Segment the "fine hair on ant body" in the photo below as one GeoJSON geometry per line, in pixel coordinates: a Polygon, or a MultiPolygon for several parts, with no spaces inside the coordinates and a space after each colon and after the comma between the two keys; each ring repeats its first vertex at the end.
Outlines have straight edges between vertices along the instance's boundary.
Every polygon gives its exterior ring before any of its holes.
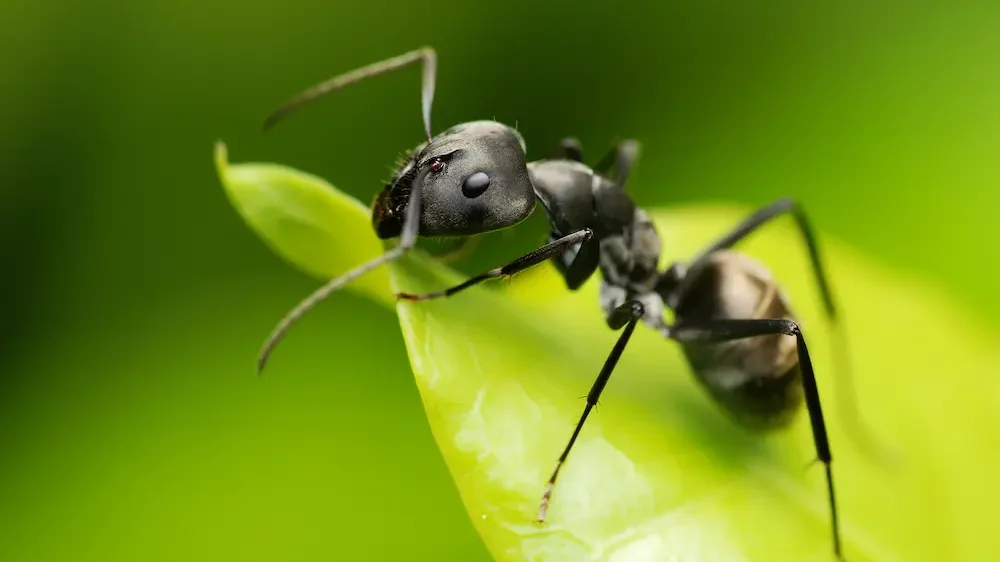
{"type": "Polygon", "coordinates": [[[591,389],[582,414],[545,487],[537,519],[544,521],[558,475],[639,321],[679,344],[699,383],[739,425],[766,430],[787,426],[804,401],[809,416],[817,457],[824,464],[835,556],[842,561],[839,525],[831,465],[832,458],[814,371],[805,339],[783,293],[764,266],[731,247],[776,217],[791,214],[804,240],[828,318],[836,320],[836,309],[812,229],[800,205],[787,198],[757,210],[687,263],[675,262],[661,272],[658,267],[662,244],[649,216],[631,200],[624,188],[640,149],[636,140],[621,141],[592,168],[584,164],[580,144],[571,138],[561,142],[561,158],[526,162],[524,138],[513,128],[490,120],[462,123],[433,136],[430,118],[435,86],[437,59],[434,49],[425,47],[332,78],[292,98],[265,121],[266,130],[303,105],[344,86],[416,63],[423,63],[422,112],[426,140],[410,152],[374,200],[371,223],[379,239],[400,239],[396,247],[326,283],[287,314],[268,338],[259,355],[258,370],[262,370],[274,346],[303,314],[334,292],[370,270],[399,258],[414,247],[419,237],[464,237],[513,227],[529,217],[539,202],[548,216],[550,234],[546,244],[510,262],[443,290],[424,294],[399,293],[396,297],[416,302],[450,296],[487,280],[508,276],[550,260],[573,292],[599,270],[601,281],[599,300],[610,328],[621,333],[591,389]],[[662,320],[667,309],[673,310],[675,321],[669,325],[662,320]]]}

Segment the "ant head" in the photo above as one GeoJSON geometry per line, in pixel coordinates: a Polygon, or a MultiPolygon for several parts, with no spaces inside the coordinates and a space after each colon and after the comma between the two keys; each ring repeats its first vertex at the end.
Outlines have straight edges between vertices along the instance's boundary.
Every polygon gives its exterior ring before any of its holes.
{"type": "Polygon", "coordinates": [[[424,236],[462,236],[488,232],[516,225],[531,214],[535,205],[535,196],[526,165],[523,139],[514,129],[492,121],[478,121],[458,125],[447,130],[433,139],[418,155],[413,162],[413,187],[419,182],[422,188],[420,234],[424,236]]]}

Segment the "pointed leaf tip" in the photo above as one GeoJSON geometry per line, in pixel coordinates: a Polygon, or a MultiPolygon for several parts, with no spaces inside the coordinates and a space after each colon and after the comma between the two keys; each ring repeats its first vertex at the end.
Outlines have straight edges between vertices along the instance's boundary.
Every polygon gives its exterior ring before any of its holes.
{"type": "Polygon", "coordinates": [[[214,145],[214,160],[217,173],[222,181],[224,182],[223,178],[228,162],[228,154],[226,144],[221,140],[217,140],[214,145]]]}
{"type": "MultiPolygon", "coordinates": [[[[264,163],[230,164],[226,144],[220,140],[215,143],[214,158],[218,177],[232,205],[250,228],[278,255],[295,267],[320,279],[331,279],[383,253],[383,245],[372,232],[367,208],[355,199],[341,192],[320,177],[276,164],[264,163]]],[[[345,290],[357,292],[387,306],[393,305],[387,273],[383,267],[367,274],[346,286],[345,290]]]]}

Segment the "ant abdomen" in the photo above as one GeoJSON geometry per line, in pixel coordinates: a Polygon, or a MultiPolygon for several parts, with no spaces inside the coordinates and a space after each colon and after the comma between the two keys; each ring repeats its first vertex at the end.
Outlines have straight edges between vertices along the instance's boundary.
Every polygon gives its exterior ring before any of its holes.
{"type": "MultiPolygon", "coordinates": [[[[682,349],[697,379],[725,410],[742,425],[748,428],[764,430],[783,426],[793,419],[803,399],[802,383],[795,338],[779,333],[718,342],[696,341],[682,343],[682,349]]],[[[767,269],[751,258],[738,252],[720,251],[710,255],[698,270],[689,272],[685,281],[686,288],[677,301],[676,315],[678,324],[693,324],[712,319],[794,319],[786,300],[767,269]]]]}

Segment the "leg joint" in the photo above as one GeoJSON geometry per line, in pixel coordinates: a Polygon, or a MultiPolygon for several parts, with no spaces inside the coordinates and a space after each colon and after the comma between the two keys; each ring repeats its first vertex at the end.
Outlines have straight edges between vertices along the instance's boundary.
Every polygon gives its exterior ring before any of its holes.
{"type": "Polygon", "coordinates": [[[627,304],[629,304],[633,317],[642,317],[645,312],[645,307],[640,301],[636,300],[632,300],[627,304]]]}
{"type": "Polygon", "coordinates": [[[645,307],[639,300],[631,299],[614,308],[607,317],[606,321],[609,327],[614,330],[620,329],[630,322],[638,321],[645,314],[645,307]]]}

